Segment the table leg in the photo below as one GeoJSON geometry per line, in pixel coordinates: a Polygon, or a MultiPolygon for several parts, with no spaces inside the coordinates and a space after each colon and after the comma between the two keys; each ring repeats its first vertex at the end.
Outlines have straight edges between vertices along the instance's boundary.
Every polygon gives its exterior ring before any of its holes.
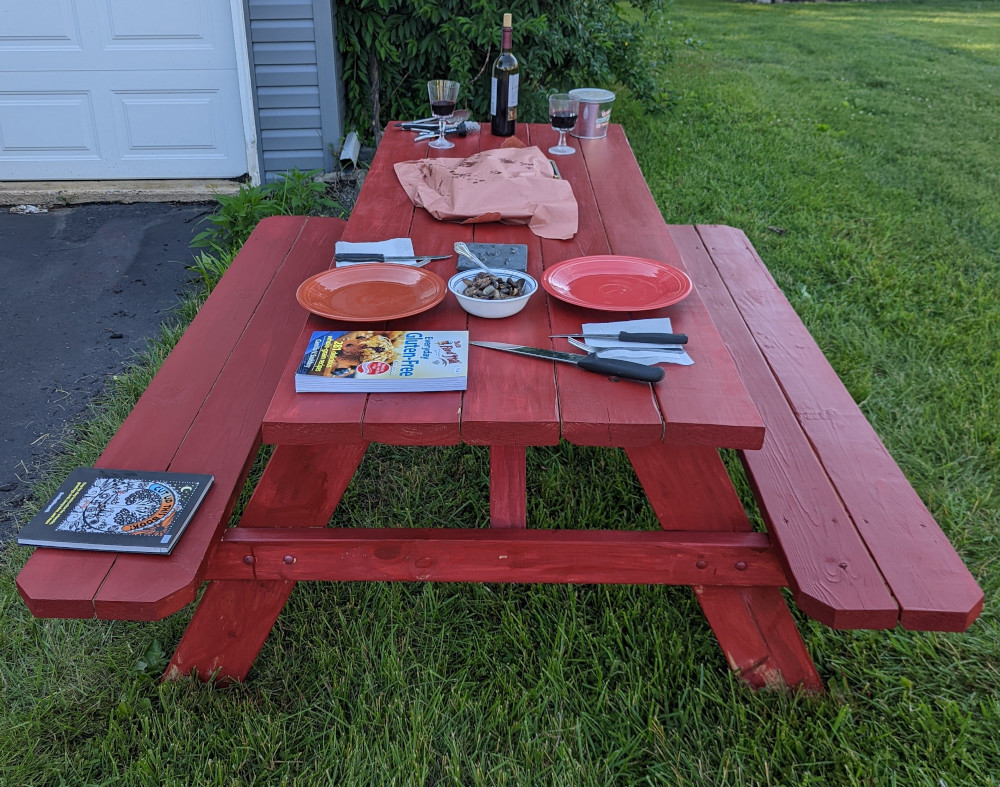
{"type": "Polygon", "coordinates": [[[505,446],[490,446],[490,528],[526,528],[526,446],[505,446]]]}
{"type": "MultiPolygon", "coordinates": [[[[699,585],[692,588],[731,668],[754,688],[788,686],[822,692],[823,685],[780,590],[773,587],[740,587],[699,585]]],[[[657,444],[626,449],[629,458],[663,528],[671,530],[720,531],[750,531],[751,525],[716,449],[699,447],[680,447],[657,444]]]]}
{"type": "MultiPolygon", "coordinates": [[[[209,583],[164,675],[164,680],[175,679],[194,671],[202,681],[213,679],[222,684],[244,680],[295,585],[294,581],[258,581],[216,580],[209,583]]],[[[332,446],[280,446],[276,448],[240,522],[240,527],[325,527],[364,455],[367,443],[332,446]]]]}
{"type": "Polygon", "coordinates": [[[295,584],[291,581],[272,581],[254,582],[217,580],[209,583],[187,627],[162,679],[173,680],[194,673],[203,681],[214,680],[221,685],[244,680],[295,584]]]}
{"type": "Polygon", "coordinates": [[[365,454],[368,443],[343,443],[335,446],[323,445],[288,445],[276,447],[239,523],[240,527],[325,527],[365,454]]]}
{"type": "Polygon", "coordinates": [[[751,529],[747,516],[717,450],[710,447],[655,444],[645,446],[625,448],[626,452],[647,497],[663,528],[667,530],[718,531],[745,531],[751,529]]]}
{"type": "Polygon", "coordinates": [[[695,586],[693,590],[710,625],[723,650],[731,669],[754,688],[774,688],[791,687],[817,692],[823,692],[823,685],[779,588],[736,588],[712,586],[695,586]]]}

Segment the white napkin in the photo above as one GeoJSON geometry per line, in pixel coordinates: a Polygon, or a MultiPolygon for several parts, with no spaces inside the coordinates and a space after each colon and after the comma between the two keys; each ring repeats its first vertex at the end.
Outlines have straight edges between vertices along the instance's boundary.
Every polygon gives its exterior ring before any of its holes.
{"type": "MultiPolygon", "coordinates": [[[[401,237],[382,241],[368,242],[353,242],[337,241],[335,245],[335,253],[375,253],[390,256],[413,257],[414,251],[411,238],[407,237],[401,237]]],[[[371,263],[343,262],[337,262],[335,267],[346,267],[354,265],[371,263]]],[[[396,261],[396,264],[411,265],[416,265],[416,258],[408,261],[396,261]]]]}
{"type": "Polygon", "coordinates": [[[628,350],[602,349],[599,353],[600,357],[627,360],[646,365],[653,365],[663,362],[673,363],[681,365],[691,365],[695,361],[684,351],[663,351],[664,347],[684,348],[684,345],[652,345],[643,343],[623,342],[614,339],[592,338],[591,334],[616,334],[622,331],[672,333],[670,318],[650,318],[606,323],[588,323],[582,325],[583,341],[594,348],[633,348],[628,350]]]}

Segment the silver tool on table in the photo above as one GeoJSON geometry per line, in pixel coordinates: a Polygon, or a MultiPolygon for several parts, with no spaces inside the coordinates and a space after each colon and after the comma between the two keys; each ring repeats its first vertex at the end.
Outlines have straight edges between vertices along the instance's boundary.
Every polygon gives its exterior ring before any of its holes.
{"type": "Polygon", "coordinates": [[[577,339],[571,337],[567,337],[567,341],[572,345],[589,353],[595,354],[615,352],[657,353],[666,352],[683,352],[683,348],[641,346],[625,347],[595,347],[577,339]]]}

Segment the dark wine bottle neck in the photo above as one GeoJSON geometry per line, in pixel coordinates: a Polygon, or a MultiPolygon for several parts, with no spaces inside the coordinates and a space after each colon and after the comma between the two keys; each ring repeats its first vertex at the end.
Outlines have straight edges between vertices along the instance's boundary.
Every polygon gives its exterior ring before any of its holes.
{"type": "Polygon", "coordinates": [[[512,28],[502,28],[501,52],[508,52],[511,50],[512,42],[512,28]]]}

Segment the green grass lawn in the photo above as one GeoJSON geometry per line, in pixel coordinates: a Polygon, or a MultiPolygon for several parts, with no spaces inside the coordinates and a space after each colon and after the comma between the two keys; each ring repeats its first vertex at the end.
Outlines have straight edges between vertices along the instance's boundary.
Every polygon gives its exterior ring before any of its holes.
{"type": "MultiPolygon", "coordinates": [[[[997,492],[1000,409],[1000,162],[1000,3],[953,0],[762,5],[721,0],[676,0],[659,35],[672,47],[662,115],[645,115],[636,100],[621,91],[611,119],[622,123],[667,222],[738,225],[747,234],[881,436],[986,591],[985,611],[968,633],[836,632],[799,616],[800,626],[829,692],[820,698],[751,691],[733,677],[688,590],[665,587],[299,584],[245,685],[222,690],[190,682],[155,682],[188,619],[184,614],[155,624],[32,620],[17,595],[13,579],[29,550],[8,550],[0,577],[0,785],[148,785],[399,784],[984,785],[1000,783],[1000,648],[996,606],[1000,520],[997,492]]],[[[375,450],[335,516],[339,525],[410,524],[414,511],[446,526],[482,525],[486,516],[486,453],[480,449],[375,450]],[[399,477],[401,494],[387,503],[378,480],[387,471],[399,477]]],[[[562,446],[530,453],[531,518],[551,526],[571,526],[576,516],[601,517],[609,527],[656,527],[621,454],[562,446]]],[[[91,462],[144,380],[140,374],[120,387],[110,414],[80,433],[80,452],[69,463],[91,462]]]]}

